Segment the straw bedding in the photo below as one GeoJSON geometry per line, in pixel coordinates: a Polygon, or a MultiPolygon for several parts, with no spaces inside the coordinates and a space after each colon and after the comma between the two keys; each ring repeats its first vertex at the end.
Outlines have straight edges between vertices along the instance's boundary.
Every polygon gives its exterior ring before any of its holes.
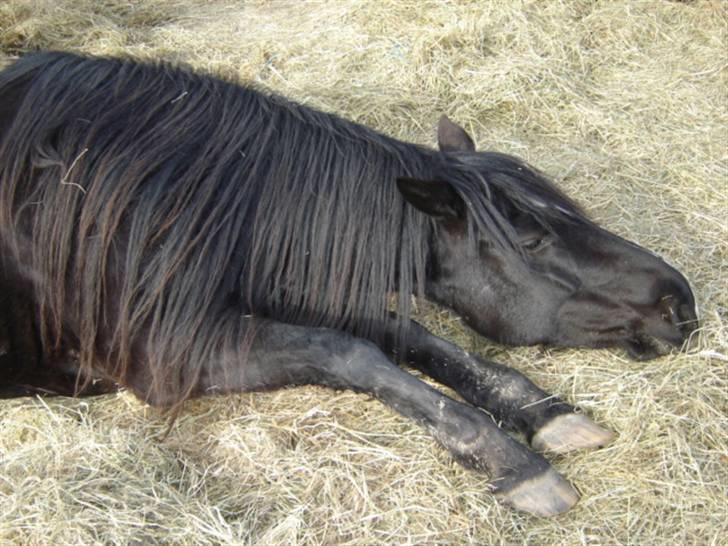
{"type": "Polygon", "coordinates": [[[524,2],[420,0],[255,1],[131,0],[8,0],[0,5],[0,60],[39,47],[183,61],[202,69],[236,77],[417,143],[434,144],[434,125],[442,112],[466,126],[480,147],[519,155],[548,173],[604,226],[663,255],[684,272],[693,284],[704,324],[698,347],[645,363],[631,362],[618,352],[505,348],[476,337],[448,312],[418,301],[418,317],[432,329],[471,350],[516,367],[618,433],[617,441],[603,450],[553,458],[555,466],[579,487],[583,500],[568,514],[546,521],[502,508],[486,491],[487,478],[459,467],[425,432],[363,395],[309,388],[199,400],[188,404],[164,440],[166,420],[125,393],[94,399],[23,399],[0,402],[0,543],[43,544],[720,544],[728,534],[728,313],[728,200],[727,7],[720,1],[594,1],[524,2]]]}

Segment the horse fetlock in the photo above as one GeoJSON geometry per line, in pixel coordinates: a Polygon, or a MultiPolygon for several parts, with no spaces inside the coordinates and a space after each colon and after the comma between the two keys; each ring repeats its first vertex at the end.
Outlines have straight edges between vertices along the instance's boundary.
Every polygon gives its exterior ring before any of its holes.
{"type": "Polygon", "coordinates": [[[557,416],[544,424],[534,435],[531,440],[532,447],[540,451],[546,451],[559,454],[581,449],[589,449],[602,447],[610,443],[614,438],[615,434],[597,425],[587,417],[581,414],[570,413],[557,416]]]}
{"type": "Polygon", "coordinates": [[[579,495],[571,484],[553,469],[543,457],[531,451],[506,435],[497,436],[489,434],[481,434],[474,439],[445,437],[441,434],[437,434],[438,438],[450,451],[459,463],[466,467],[486,471],[490,476],[489,488],[502,502],[519,510],[542,517],[552,516],[569,510],[579,500],[579,495]]]}
{"type": "Polygon", "coordinates": [[[511,487],[515,483],[544,472],[550,465],[543,457],[513,439],[499,428],[485,414],[478,413],[471,415],[451,415],[432,431],[437,438],[463,466],[488,473],[494,481],[494,487],[498,489],[511,487]]]}

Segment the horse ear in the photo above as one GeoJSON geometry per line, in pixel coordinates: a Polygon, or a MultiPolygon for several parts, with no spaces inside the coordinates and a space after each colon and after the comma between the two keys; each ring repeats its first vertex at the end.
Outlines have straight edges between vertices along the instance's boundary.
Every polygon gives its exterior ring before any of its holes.
{"type": "Polygon", "coordinates": [[[398,177],[397,182],[398,189],[407,202],[419,210],[431,216],[446,220],[461,220],[464,216],[466,207],[463,200],[450,183],[438,181],[427,181],[404,177],[398,177]]]}
{"type": "Polygon", "coordinates": [[[475,146],[472,139],[463,128],[451,121],[446,115],[442,115],[438,124],[438,143],[439,147],[442,152],[471,152],[475,151],[475,146]]]}

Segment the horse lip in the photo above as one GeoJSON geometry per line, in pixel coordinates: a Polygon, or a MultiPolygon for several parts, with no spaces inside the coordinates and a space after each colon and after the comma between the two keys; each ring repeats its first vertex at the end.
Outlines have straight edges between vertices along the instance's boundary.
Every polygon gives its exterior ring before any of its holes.
{"type": "Polygon", "coordinates": [[[662,320],[647,317],[638,324],[634,324],[631,328],[623,328],[624,338],[617,344],[625,349],[631,358],[638,360],[648,360],[668,354],[676,348],[688,351],[696,346],[699,337],[695,334],[699,327],[696,311],[693,306],[683,304],[676,308],[667,308],[671,312],[669,317],[662,316],[662,320]]]}
{"type": "Polygon", "coordinates": [[[650,360],[668,354],[675,349],[687,348],[694,343],[695,336],[683,335],[682,332],[673,336],[659,336],[644,332],[635,332],[617,344],[624,349],[632,359],[643,361],[650,360]]]}
{"type": "Polygon", "coordinates": [[[627,352],[628,356],[634,360],[644,361],[653,359],[668,353],[675,345],[664,342],[653,336],[639,335],[635,335],[620,342],[619,345],[627,352]]]}

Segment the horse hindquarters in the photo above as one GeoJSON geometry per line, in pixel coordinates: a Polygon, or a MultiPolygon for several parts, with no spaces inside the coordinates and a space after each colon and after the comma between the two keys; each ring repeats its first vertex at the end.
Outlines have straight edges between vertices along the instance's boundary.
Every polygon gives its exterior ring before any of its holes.
{"type": "MultiPolygon", "coordinates": [[[[567,511],[579,498],[570,484],[550,467],[546,460],[509,437],[482,411],[449,398],[395,365],[372,343],[332,329],[304,327],[269,321],[254,324],[252,319],[231,315],[217,331],[216,354],[199,369],[192,396],[198,396],[208,393],[225,393],[275,389],[288,386],[312,384],[369,394],[404,416],[414,420],[424,427],[463,465],[490,474],[493,489],[507,504],[536,515],[547,516],[567,511]],[[250,344],[240,341],[251,328],[255,330],[255,336],[250,344]]],[[[149,370],[140,369],[128,377],[128,387],[138,396],[153,404],[164,406],[174,404],[178,400],[161,398],[150,391],[149,370]]]]}

